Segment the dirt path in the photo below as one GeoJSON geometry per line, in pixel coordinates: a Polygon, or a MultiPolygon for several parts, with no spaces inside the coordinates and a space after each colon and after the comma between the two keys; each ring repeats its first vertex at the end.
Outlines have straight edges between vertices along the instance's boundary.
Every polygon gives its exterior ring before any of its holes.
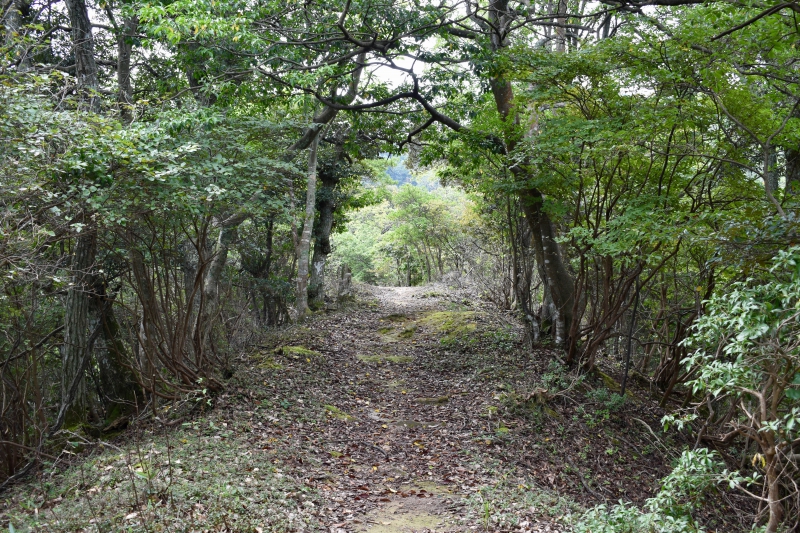
{"type": "MultiPolygon", "coordinates": [[[[499,347],[485,345],[486,330],[501,331],[494,340],[516,346],[520,334],[513,322],[502,323],[444,288],[443,287],[366,288],[371,305],[317,319],[282,340],[284,346],[301,345],[323,355],[315,364],[314,357],[306,357],[306,365],[322,364],[325,379],[305,390],[304,400],[322,404],[327,418],[322,434],[311,439],[314,449],[323,451],[311,477],[329,501],[322,521],[327,529],[393,533],[428,530],[516,529],[520,531],[562,531],[552,519],[567,511],[567,506],[554,495],[531,485],[532,480],[503,458],[504,438],[510,430],[491,415],[497,409],[489,406],[498,391],[494,386],[480,388],[481,373],[492,373],[494,366],[473,367],[462,352],[467,344],[475,353],[499,347]],[[563,505],[553,513],[538,506],[563,505]],[[502,492],[510,490],[515,493],[512,499],[502,492]],[[554,514],[550,519],[542,519],[541,514],[554,514]]],[[[293,353],[290,347],[279,350],[285,356],[293,353]]],[[[303,352],[297,351],[298,360],[302,366],[303,352]]]]}
{"type": "Polygon", "coordinates": [[[650,404],[632,399],[616,412],[602,382],[574,387],[576,377],[553,365],[554,357],[541,346],[532,352],[517,321],[448,286],[409,288],[360,288],[357,301],[334,312],[317,314],[301,325],[274,331],[239,355],[236,371],[221,395],[211,398],[199,393],[159,412],[160,423],[146,417],[108,444],[74,434],[75,453],[66,453],[0,504],[0,524],[22,525],[37,531],[125,531],[393,533],[436,531],[532,533],[569,531],[569,519],[588,505],[625,499],[640,503],[653,492],[670,459],[641,423],[657,429],[661,414],[650,404]]]}

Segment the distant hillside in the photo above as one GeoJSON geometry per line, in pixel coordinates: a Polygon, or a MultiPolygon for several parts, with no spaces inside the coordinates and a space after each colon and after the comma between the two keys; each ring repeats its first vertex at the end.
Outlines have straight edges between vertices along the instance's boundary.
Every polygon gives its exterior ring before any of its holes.
{"type": "Polygon", "coordinates": [[[396,162],[394,166],[389,167],[386,171],[391,179],[401,186],[407,183],[416,185],[416,181],[414,176],[410,170],[404,165],[407,157],[405,154],[396,159],[396,162]]]}
{"type": "Polygon", "coordinates": [[[434,170],[429,170],[422,172],[414,172],[407,168],[405,164],[408,155],[403,155],[393,159],[394,165],[389,167],[386,171],[390,178],[399,186],[407,184],[423,187],[430,191],[438,189],[441,185],[434,170]]]}

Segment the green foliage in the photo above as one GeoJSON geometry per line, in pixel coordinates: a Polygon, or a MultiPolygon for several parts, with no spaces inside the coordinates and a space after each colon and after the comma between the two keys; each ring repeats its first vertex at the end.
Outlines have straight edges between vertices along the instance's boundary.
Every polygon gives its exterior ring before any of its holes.
{"type": "Polygon", "coordinates": [[[722,471],[722,464],[715,453],[706,449],[699,449],[695,451],[685,451],[678,460],[672,472],[661,481],[661,488],[655,496],[647,500],[643,510],[622,502],[610,507],[604,504],[596,506],[580,517],[575,525],[575,532],[580,533],[690,533],[703,531],[692,518],[691,513],[700,504],[706,493],[710,490],[727,475],[727,471],[722,471]]]}
{"type": "MultiPolygon", "coordinates": [[[[797,375],[800,370],[800,323],[797,319],[800,308],[800,247],[778,252],[770,269],[771,279],[761,280],[751,278],[746,281],[731,284],[724,294],[717,295],[707,303],[707,313],[697,321],[694,334],[687,343],[700,348],[683,362],[688,368],[700,368],[699,376],[691,382],[694,391],[708,392],[715,396],[736,391],[761,390],[766,379],[774,376],[778,380],[775,399],[781,401],[785,395],[790,400],[797,399],[797,375]]],[[[796,422],[793,414],[788,413],[785,423],[791,425],[787,429],[795,430],[796,422]]]]}
{"type": "Polygon", "coordinates": [[[356,280],[371,283],[383,283],[404,285],[409,281],[413,284],[440,278],[460,260],[456,247],[462,238],[464,230],[460,223],[466,215],[469,204],[464,194],[452,189],[435,187],[431,191],[425,185],[412,185],[407,183],[401,187],[387,186],[372,193],[371,199],[383,194],[388,198],[380,203],[368,206],[353,214],[347,224],[347,230],[334,236],[334,260],[349,265],[356,280]]]}

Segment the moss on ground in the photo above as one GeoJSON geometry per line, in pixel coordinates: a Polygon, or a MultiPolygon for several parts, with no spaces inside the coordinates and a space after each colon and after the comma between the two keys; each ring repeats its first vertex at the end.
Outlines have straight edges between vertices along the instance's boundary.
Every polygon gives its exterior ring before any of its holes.
{"type": "Polygon", "coordinates": [[[380,355],[358,355],[356,356],[360,361],[368,363],[380,363],[389,362],[397,364],[405,364],[410,363],[415,359],[410,356],[403,356],[382,354],[380,355]]]}
{"type": "Polygon", "coordinates": [[[477,326],[475,322],[476,313],[471,311],[433,311],[425,314],[418,322],[420,325],[431,329],[438,333],[443,335],[442,341],[451,341],[468,335],[476,330],[477,326]]]}
{"type": "Polygon", "coordinates": [[[299,358],[303,357],[307,358],[314,357],[322,357],[322,354],[316,351],[308,349],[302,346],[282,346],[275,349],[273,353],[299,358]]]}
{"type": "Polygon", "coordinates": [[[450,397],[446,396],[439,396],[441,397],[420,398],[416,399],[417,403],[423,404],[434,405],[441,405],[449,402],[450,397]]]}
{"type": "Polygon", "coordinates": [[[339,420],[347,421],[351,421],[355,420],[354,417],[344,412],[338,408],[332,405],[325,405],[323,406],[326,411],[328,415],[339,420]]]}

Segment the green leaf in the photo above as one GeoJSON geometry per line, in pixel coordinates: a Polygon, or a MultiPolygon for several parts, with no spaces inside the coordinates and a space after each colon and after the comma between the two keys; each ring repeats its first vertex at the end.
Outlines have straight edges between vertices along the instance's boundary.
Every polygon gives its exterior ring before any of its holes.
{"type": "Polygon", "coordinates": [[[794,389],[787,389],[785,395],[791,400],[800,400],[800,390],[794,389]]]}

